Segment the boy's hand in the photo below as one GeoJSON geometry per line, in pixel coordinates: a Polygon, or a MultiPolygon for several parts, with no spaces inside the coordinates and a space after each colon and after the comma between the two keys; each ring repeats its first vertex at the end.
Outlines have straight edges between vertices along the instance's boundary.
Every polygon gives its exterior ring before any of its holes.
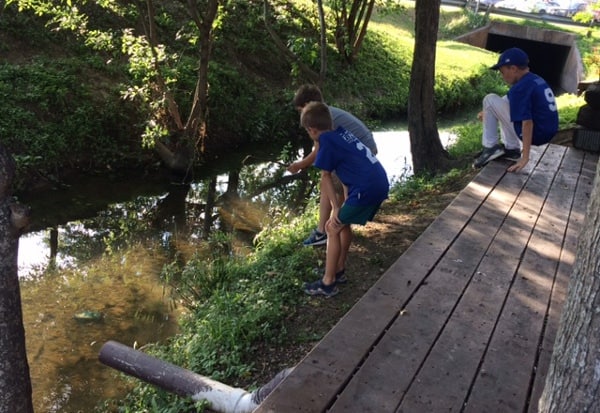
{"type": "Polygon", "coordinates": [[[294,162],[291,164],[286,168],[288,172],[292,173],[294,174],[298,172],[302,169],[298,163],[299,162],[294,162]]]}
{"type": "Polygon", "coordinates": [[[334,206],[332,210],[332,212],[329,221],[330,228],[336,232],[340,230],[344,225],[339,219],[338,215],[339,213],[339,208],[334,206]]]}
{"type": "Polygon", "coordinates": [[[507,171],[510,172],[517,172],[523,169],[528,163],[528,159],[523,157],[519,160],[519,161],[507,168],[507,171]]]}
{"type": "Polygon", "coordinates": [[[485,112],[481,111],[477,114],[477,118],[479,121],[483,121],[484,113],[485,112]]]}

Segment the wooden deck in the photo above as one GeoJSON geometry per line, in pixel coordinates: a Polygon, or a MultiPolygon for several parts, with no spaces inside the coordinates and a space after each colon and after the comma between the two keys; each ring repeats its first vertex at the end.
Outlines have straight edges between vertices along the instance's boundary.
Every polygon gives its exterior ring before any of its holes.
{"type": "Polygon", "coordinates": [[[569,277],[575,256],[577,237],[583,223],[598,159],[597,155],[554,144],[535,149],[524,173],[506,173],[507,161],[494,161],[487,165],[345,316],[311,351],[257,409],[254,413],[331,412],[402,412],[406,413],[457,412],[479,413],[536,412],[538,399],[542,391],[569,277]]]}

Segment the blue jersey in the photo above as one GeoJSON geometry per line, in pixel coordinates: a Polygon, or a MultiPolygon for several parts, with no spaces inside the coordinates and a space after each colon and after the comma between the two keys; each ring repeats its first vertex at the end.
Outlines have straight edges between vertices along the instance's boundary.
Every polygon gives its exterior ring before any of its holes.
{"type": "Polygon", "coordinates": [[[556,133],[558,129],[558,111],[555,97],[551,89],[544,79],[535,74],[528,72],[515,84],[510,89],[508,93],[508,97],[510,108],[510,116],[518,137],[522,140],[522,121],[527,120],[532,120],[534,124],[532,142],[533,145],[541,145],[549,142],[556,133]]]}
{"type": "Polygon", "coordinates": [[[344,203],[353,206],[371,206],[378,205],[388,197],[389,185],[386,172],[381,164],[368,148],[355,135],[340,127],[335,130],[322,133],[319,138],[319,148],[314,165],[318,168],[330,172],[334,171],[340,180],[348,189],[348,197],[344,203]]]}

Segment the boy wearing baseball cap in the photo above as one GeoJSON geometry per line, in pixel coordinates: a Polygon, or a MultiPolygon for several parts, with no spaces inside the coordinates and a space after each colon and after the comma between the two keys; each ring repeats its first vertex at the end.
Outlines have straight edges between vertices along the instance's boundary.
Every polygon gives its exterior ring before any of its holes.
{"type": "Polygon", "coordinates": [[[478,116],[483,122],[483,135],[482,139],[483,149],[480,156],[475,160],[473,167],[481,168],[490,161],[502,157],[516,162],[507,169],[510,172],[518,172],[528,164],[531,145],[542,145],[548,143],[556,133],[558,129],[558,112],[555,97],[550,87],[544,79],[529,70],[529,59],[527,54],[519,48],[510,48],[501,54],[497,63],[490,69],[499,71],[504,81],[511,86],[506,96],[502,97],[495,94],[488,94],[483,100],[483,109],[478,116]],[[502,143],[498,142],[498,126],[500,130],[500,136],[502,143]]]}

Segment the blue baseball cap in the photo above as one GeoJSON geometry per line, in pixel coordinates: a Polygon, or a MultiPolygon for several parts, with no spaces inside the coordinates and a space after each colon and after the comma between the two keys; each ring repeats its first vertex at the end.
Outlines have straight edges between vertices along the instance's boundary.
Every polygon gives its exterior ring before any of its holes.
{"type": "Polygon", "coordinates": [[[528,66],[529,60],[528,55],[524,51],[519,48],[510,48],[503,52],[498,59],[498,63],[491,67],[492,70],[496,70],[503,66],[509,65],[522,66],[528,66]]]}

